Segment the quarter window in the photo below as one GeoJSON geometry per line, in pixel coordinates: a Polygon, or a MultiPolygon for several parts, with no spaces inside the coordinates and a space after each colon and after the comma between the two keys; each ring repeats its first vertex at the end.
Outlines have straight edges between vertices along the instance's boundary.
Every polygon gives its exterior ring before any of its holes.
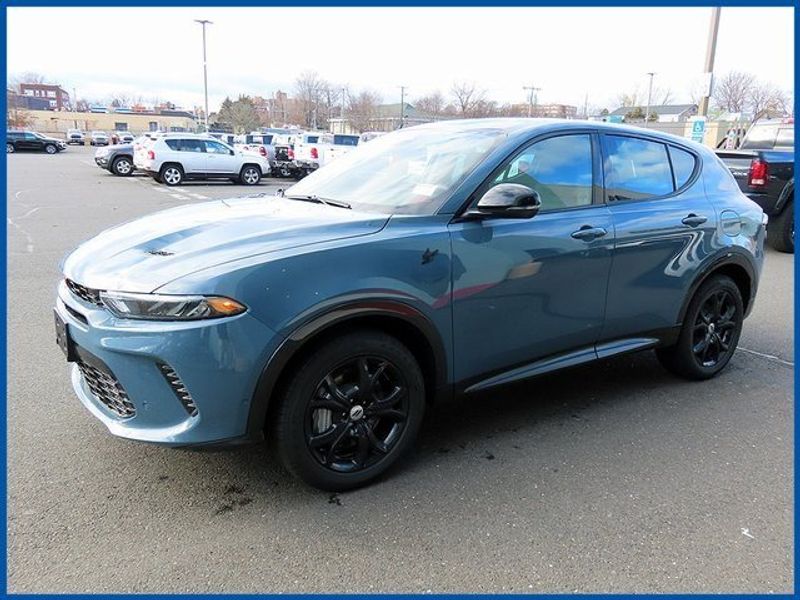
{"type": "Polygon", "coordinates": [[[504,183],[514,183],[526,185],[539,193],[542,211],[562,209],[589,205],[592,201],[592,148],[590,135],[566,135],[546,139],[529,146],[509,161],[494,180],[493,185],[504,183]]]}
{"type": "Polygon", "coordinates": [[[695,159],[692,154],[676,147],[670,145],[669,150],[675,181],[675,185],[676,189],[683,187],[688,181],[694,171],[695,165],[695,159]]]}
{"type": "Polygon", "coordinates": [[[672,175],[665,145],[637,138],[610,135],[606,137],[607,161],[607,184],[610,200],[632,200],[667,195],[674,191],[672,175]]]}

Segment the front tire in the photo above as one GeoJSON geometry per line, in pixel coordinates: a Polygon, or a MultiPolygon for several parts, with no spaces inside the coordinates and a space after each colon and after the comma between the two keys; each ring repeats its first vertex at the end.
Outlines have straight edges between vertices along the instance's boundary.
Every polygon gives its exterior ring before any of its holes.
{"type": "Polygon", "coordinates": [[[788,253],[794,253],[794,217],[793,198],[786,205],[781,213],[773,220],[769,223],[767,231],[767,240],[770,246],[779,252],[788,253]]]}
{"type": "Polygon", "coordinates": [[[184,173],[182,169],[179,165],[166,165],[160,170],[159,179],[165,184],[172,187],[179,185],[183,182],[184,177],[184,173]]]}
{"type": "Polygon", "coordinates": [[[251,185],[256,185],[260,182],[262,175],[260,170],[258,167],[251,165],[245,165],[240,172],[239,181],[244,185],[253,186],[251,185]]]}
{"type": "Polygon", "coordinates": [[[15,152],[16,151],[15,146],[11,143],[7,143],[7,154],[10,154],[15,152]]]}
{"type": "Polygon", "coordinates": [[[47,144],[44,149],[47,154],[55,154],[58,150],[56,146],[51,144],[47,144]]]}
{"type": "Polygon", "coordinates": [[[112,172],[116,175],[125,177],[126,176],[130,176],[133,172],[134,169],[133,164],[130,158],[123,156],[115,159],[112,165],[112,172]]]}
{"type": "Polygon", "coordinates": [[[288,470],[311,486],[328,491],[342,491],[355,488],[375,479],[396,464],[412,446],[418,433],[425,410],[425,392],[422,372],[414,357],[406,347],[395,338],[378,331],[359,331],[342,336],[321,346],[298,365],[281,398],[273,425],[273,437],[280,459],[288,470]]]}
{"type": "Polygon", "coordinates": [[[691,380],[704,380],[715,376],[726,366],[736,349],[743,325],[744,309],[741,293],[732,279],[722,274],[710,278],[701,285],[689,304],[677,343],[673,346],[656,350],[657,357],[665,368],[675,374],[691,380]]]}

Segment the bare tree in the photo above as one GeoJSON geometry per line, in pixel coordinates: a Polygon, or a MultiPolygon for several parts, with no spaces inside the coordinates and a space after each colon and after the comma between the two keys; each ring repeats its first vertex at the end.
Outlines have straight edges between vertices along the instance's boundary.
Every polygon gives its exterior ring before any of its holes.
{"type": "Polygon", "coordinates": [[[322,112],[327,112],[325,101],[329,99],[330,85],[315,71],[304,71],[295,81],[295,96],[300,105],[302,115],[303,125],[316,128],[323,118],[327,119],[327,114],[323,115],[322,112]]]}
{"type": "Polygon", "coordinates": [[[640,97],[638,88],[635,88],[631,91],[619,94],[617,98],[618,103],[620,107],[634,107],[639,105],[640,97]]]}
{"type": "Polygon", "coordinates": [[[350,95],[346,110],[346,115],[351,127],[359,132],[367,131],[373,128],[374,119],[378,116],[377,110],[382,100],[381,96],[375,92],[364,90],[356,95],[350,95]]]}
{"type": "Polygon", "coordinates": [[[445,100],[442,94],[437,90],[431,94],[415,99],[413,103],[414,107],[419,111],[434,116],[438,116],[444,113],[445,107],[445,100]]]}
{"type": "Polygon", "coordinates": [[[478,88],[474,82],[455,82],[451,89],[451,93],[454,98],[457,108],[461,116],[466,117],[476,116],[476,112],[479,112],[485,100],[486,91],[478,88]]]}
{"type": "Polygon", "coordinates": [[[787,94],[772,84],[756,82],[751,88],[749,98],[750,107],[753,121],[765,116],[769,113],[777,113],[781,115],[789,114],[790,110],[788,110],[789,102],[787,94]]]}
{"type": "Polygon", "coordinates": [[[726,111],[740,113],[747,109],[752,89],[755,83],[755,77],[751,74],[737,71],[733,71],[728,73],[719,79],[714,87],[713,98],[718,108],[726,111]]]}
{"type": "Polygon", "coordinates": [[[11,75],[8,80],[8,84],[14,91],[19,92],[21,83],[31,83],[38,84],[45,83],[46,77],[40,73],[34,72],[24,72],[11,75]]]}

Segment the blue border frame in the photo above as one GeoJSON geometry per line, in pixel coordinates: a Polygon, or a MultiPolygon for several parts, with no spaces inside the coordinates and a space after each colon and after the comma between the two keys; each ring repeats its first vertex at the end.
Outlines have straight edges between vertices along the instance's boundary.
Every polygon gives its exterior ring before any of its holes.
{"type": "MultiPolygon", "coordinates": [[[[226,8],[239,7],[299,7],[303,6],[380,7],[512,7],[525,6],[548,7],[704,7],[719,6],[742,7],[794,7],[795,59],[795,90],[797,89],[798,73],[797,31],[800,20],[800,0],[726,0],[722,2],[678,0],[671,2],[581,0],[576,2],[537,2],[533,0],[502,0],[496,3],[474,0],[438,0],[427,2],[420,0],[388,0],[380,2],[374,0],[330,2],[302,0],[296,3],[285,1],[236,0],[229,4],[221,4],[220,0],[172,1],[143,0],[139,2],[124,1],[112,4],[110,0],[77,0],[73,2],[61,2],[42,0],[0,0],[2,28],[2,74],[7,82],[7,7],[193,7],[197,6],[226,8]]],[[[68,594],[58,595],[8,594],[8,543],[7,534],[2,537],[2,546],[6,559],[0,572],[4,586],[1,595],[17,598],[81,598],[85,597],[132,598],[143,600],[162,598],[237,599],[294,597],[333,600],[347,596],[351,598],[371,598],[368,594],[114,594],[68,594]]],[[[797,574],[799,563],[797,549],[798,530],[797,509],[800,504],[797,491],[797,445],[796,434],[800,420],[796,408],[794,414],[795,435],[793,460],[794,466],[794,594],[534,594],[538,598],[560,598],[574,596],[589,599],[620,599],[649,597],[694,600],[698,599],[749,598],[788,599],[798,597],[797,574]]],[[[5,402],[0,403],[0,415],[6,426],[2,431],[0,450],[6,468],[1,487],[6,501],[1,503],[2,521],[7,524],[8,457],[7,452],[7,400],[7,367],[0,375],[0,384],[5,402]]],[[[7,362],[7,230],[3,230],[2,271],[3,292],[0,304],[4,333],[0,339],[0,352],[7,362]]],[[[510,598],[530,598],[533,594],[381,594],[382,598],[399,600],[421,596],[437,598],[493,598],[498,596],[510,598]]],[[[797,294],[800,266],[795,259],[794,273],[795,357],[798,349],[797,335],[800,325],[797,316],[800,312],[800,301],[797,294]]],[[[4,162],[1,170],[4,187],[7,182],[7,162],[4,162]]],[[[2,97],[2,110],[5,115],[7,108],[7,95],[2,97]]],[[[795,397],[800,386],[795,373],[795,397]]],[[[3,216],[7,218],[7,200],[2,209],[3,216]]],[[[795,148],[795,161],[797,165],[800,151],[795,148]]],[[[799,102],[795,93],[795,114],[799,102]]]]}

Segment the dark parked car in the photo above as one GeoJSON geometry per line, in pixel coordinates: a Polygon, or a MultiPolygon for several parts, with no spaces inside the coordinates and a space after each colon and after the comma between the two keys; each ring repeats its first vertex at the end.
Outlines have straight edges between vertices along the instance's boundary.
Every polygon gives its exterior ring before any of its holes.
{"type": "Polygon", "coordinates": [[[717,154],[731,171],[739,186],[744,193],[761,206],[769,218],[767,242],[775,249],[782,252],[794,253],[794,123],[780,120],[758,122],[751,127],[738,150],[718,150],[717,154]]]}
{"type": "Polygon", "coordinates": [[[285,466],[311,485],[330,490],[354,488],[382,474],[413,446],[428,404],[452,395],[489,390],[541,374],[629,352],[653,349],[668,370],[696,381],[713,377],[726,366],[737,346],[744,319],[753,307],[763,260],[765,221],[762,209],[741,193],[730,173],[711,150],[677,137],[641,129],[575,121],[520,119],[454,120],[398,130],[360,146],[275,197],[252,196],[175,208],[115,227],[84,243],[65,259],[56,305],[56,338],[72,367],[72,386],[84,406],[116,436],[174,446],[218,444],[271,437],[285,466]]]}
{"type": "Polygon", "coordinates": [[[66,149],[66,141],[48,137],[36,132],[28,131],[7,131],[7,153],[11,153],[19,151],[42,151],[51,154],[55,154],[60,151],[66,149]]]}
{"type": "Polygon", "coordinates": [[[95,161],[98,166],[120,176],[128,176],[134,173],[133,153],[134,151],[133,143],[128,143],[102,147],[95,152],[95,161]]]}

